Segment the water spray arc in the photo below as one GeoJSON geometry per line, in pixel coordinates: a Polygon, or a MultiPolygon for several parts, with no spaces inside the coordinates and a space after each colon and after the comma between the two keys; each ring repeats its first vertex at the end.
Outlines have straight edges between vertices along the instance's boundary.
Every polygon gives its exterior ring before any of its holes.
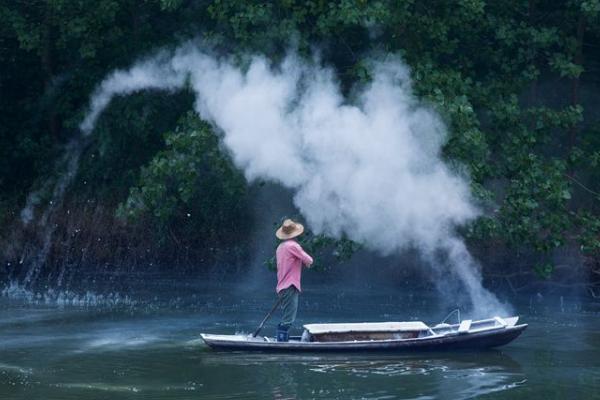
{"type": "MultiPolygon", "coordinates": [[[[34,244],[30,243],[22,250],[20,265],[27,259],[27,269],[23,279],[24,288],[29,288],[35,283],[51,251],[53,238],[57,225],[53,220],[55,213],[61,206],[66,190],[77,174],[81,155],[88,142],[87,138],[78,133],[66,144],[62,158],[58,160],[56,167],[60,171],[55,180],[47,180],[42,187],[31,192],[26,199],[26,203],[20,214],[21,222],[25,228],[33,229],[40,243],[34,244]],[[40,205],[45,193],[49,198],[46,205],[36,218],[36,210],[40,205]]],[[[63,267],[60,276],[65,272],[63,267]]],[[[10,284],[15,286],[15,281],[10,284]]]]}
{"type": "Polygon", "coordinates": [[[250,57],[247,68],[242,69],[231,60],[217,58],[193,45],[184,45],[172,53],[162,53],[133,65],[130,69],[112,72],[98,87],[91,99],[89,111],[80,127],[87,136],[91,133],[98,117],[114,96],[150,89],[174,91],[189,87],[195,92],[195,109],[201,118],[210,122],[222,136],[222,143],[249,181],[261,179],[277,183],[293,191],[295,204],[314,232],[339,237],[343,234],[386,256],[410,248],[417,248],[429,265],[458,280],[464,288],[475,314],[502,313],[503,307],[492,293],[483,288],[478,265],[455,230],[477,216],[479,212],[473,204],[467,179],[449,169],[440,156],[441,148],[446,139],[446,128],[437,114],[413,96],[409,71],[400,59],[373,62],[372,82],[355,90],[356,95],[351,104],[342,94],[333,71],[314,62],[305,62],[292,53],[275,68],[263,57],[250,57]]]}

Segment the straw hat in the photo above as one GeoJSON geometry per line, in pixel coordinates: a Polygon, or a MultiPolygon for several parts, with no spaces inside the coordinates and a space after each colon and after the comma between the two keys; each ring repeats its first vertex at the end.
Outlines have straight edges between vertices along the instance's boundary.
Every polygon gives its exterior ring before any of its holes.
{"type": "Polygon", "coordinates": [[[291,239],[296,237],[300,235],[304,232],[304,227],[301,223],[297,223],[290,219],[286,219],[283,223],[281,227],[276,231],[276,237],[282,240],[291,239]]]}

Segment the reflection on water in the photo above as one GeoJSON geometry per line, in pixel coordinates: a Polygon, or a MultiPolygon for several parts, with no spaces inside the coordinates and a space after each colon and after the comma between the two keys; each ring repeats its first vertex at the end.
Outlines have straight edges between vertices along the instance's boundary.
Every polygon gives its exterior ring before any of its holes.
{"type": "MultiPolygon", "coordinates": [[[[600,319],[597,310],[577,303],[546,301],[523,299],[519,310],[530,327],[517,341],[498,350],[443,353],[274,354],[250,352],[219,352],[208,349],[198,337],[199,332],[218,333],[251,332],[271,305],[273,295],[269,292],[241,297],[225,283],[194,283],[187,281],[182,288],[172,281],[161,281],[157,286],[141,291],[132,291],[128,304],[107,302],[84,306],[32,301],[22,297],[0,298],[0,399],[7,399],[209,399],[303,399],[308,398],[331,399],[363,398],[368,399],[468,399],[482,397],[489,399],[553,399],[594,398],[600,390],[600,368],[597,363],[600,347],[600,319]]],[[[428,322],[434,322],[438,317],[429,305],[427,298],[390,291],[367,291],[330,297],[331,288],[324,285],[304,294],[301,315],[303,323],[325,320],[330,322],[391,319],[401,320],[434,315],[428,322]]],[[[274,330],[274,321],[264,331],[274,330]]]]}
{"type": "Polygon", "coordinates": [[[307,355],[255,353],[249,352],[207,352],[201,361],[207,369],[225,367],[277,371],[277,380],[273,386],[273,399],[296,398],[308,390],[315,396],[344,398],[343,393],[350,394],[355,392],[354,387],[370,386],[376,382],[380,393],[371,392],[361,395],[368,398],[393,398],[401,392],[406,392],[406,396],[417,389],[421,394],[419,398],[438,398],[442,395],[457,399],[465,399],[496,392],[508,391],[526,383],[527,379],[518,362],[507,354],[496,350],[478,352],[409,354],[323,354],[307,355]],[[325,384],[319,388],[315,387],[320,381],[325,384]],[[390,393],[396,394],[390,397],[390,393]]]}

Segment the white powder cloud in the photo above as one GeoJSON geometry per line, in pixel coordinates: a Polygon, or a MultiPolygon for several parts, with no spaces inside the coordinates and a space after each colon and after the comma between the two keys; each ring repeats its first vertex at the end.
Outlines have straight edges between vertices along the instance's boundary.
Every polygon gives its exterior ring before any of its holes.
{"type": "Polygon", "coordinates": [[[445,271],[460,281],[469,297],[475,314],[506,312],[495,296],[482,287],[479,267],[455,231],[456,227],[467,223],[479,214],[473,203],[467,180],[448,168],[439,155],[447,135],[446,128],[438,115],[412,95],[409,69],[398,59],[373,63],[372,82],[356,91],[351,103],[344,97],[332,70],[318,64],[302,61],[292,54],[275,68],[264,57],[253,57],[244,70],[229,59],[218,59],[194,46],[186,44],[170,55],[163,53],[135,65],[126,71],[115,71],[101,83],[92,98],[89,111],[80,128],[89,135],[100,114],[114,96],[147,89],[175,90],[190,86],[196,95],[195,110],[222,133],[222,142],[250,181],[260,179],[276,182],[295,191],[294,202],[313,231],[337,237],[345,235],[386,256],[410,248],[417,248],[432,268],[445,271]]]}

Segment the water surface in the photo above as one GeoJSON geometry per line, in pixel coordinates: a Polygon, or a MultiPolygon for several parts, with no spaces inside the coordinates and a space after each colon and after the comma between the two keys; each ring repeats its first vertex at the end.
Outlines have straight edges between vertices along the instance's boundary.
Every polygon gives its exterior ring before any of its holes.
{"type": "MultiPolygon", "coordinates": [[[[418,399],[585,399],[600,398],[600,309],[597,304],[572,298],[524,296],[511,302],[530,327],[516,342],[497,350],[450,353],[306,354],[269,354],[245,352],[218,352],[208,349],[199,338],[199,332],[218,333],[251,332],[270,307],[274,297],[270,291],[254,286],[241,291],[239,283],[218,279],[154,279],[142,288],[128,290],[127,295],[103,289],[103,293],[49,291],[36,295],[15,287],[6,290],[1,300],[0,331],[0,399],[297,399],[313,398],[418,399]]],[[[377,320],[402,320],[421,319],[434,324],[443,318],[430,295],[387,288],[364,287],[347,290],[324,283],[307,287],[301,298],[299,323],[377,320]]],[[[264,334],[273,334],[275,320],[265,328],[264,334]]]]}

